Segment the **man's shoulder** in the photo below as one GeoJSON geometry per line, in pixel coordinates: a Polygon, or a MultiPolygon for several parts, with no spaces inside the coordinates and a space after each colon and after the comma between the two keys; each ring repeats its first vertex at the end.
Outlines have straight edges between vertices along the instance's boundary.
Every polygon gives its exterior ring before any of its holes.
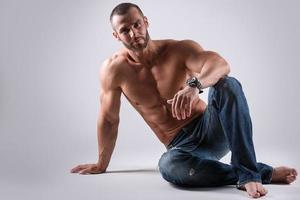
{"type": "Polygon", "coordinates": [[[127,61],[126,56],[120,51],[118,52],[117,52],[112,55],[105,60],[100,67],[99,72],[99,77],[102,84],[106,83],[107,86],[116,87],[117,87],[121,84],[122,78],[124,75],[124,71],[126,70],[122,70],[127,64],[126,65],[127,61]]]}
{"type": "Polygon", "coordinates": [[[103,61],[102,66],[101,64],[100,71],[101,73],[105,73],[114,74],[120,71],[123,66],[127,64],[127,59],[123,51],[118,51],[103,61]]]}
{"type": "Polygon", "coordinates": [[[102,66],[104,67],[111,68],[115,68],[119,66],[123,65],[127,63],[127,58],[125,54],[122,50],[115,52],[114,54],[110,56],[106,59],[104,61],[102,66]]]}
{"type": "Polygon", "coordinates": [[[178,48],[179,49],[185,49],[196,48],[200,48],[202,49],[201,45],[197,42],[194,40],[189,39],[185,39],[183,40],[177,40],[175,44],[174,43],[174,47],[178,48]]]}
{"type": "Polygon", "coordinates": [[[186,53],[194,51],[201,51],[203,50],[200,44],[194,40],[189,39],[179,40],[169,39],[165,39],[167,40],[158,40],[159,43],[163,44],[163,46],[167,47],[168,51],[180,53],[186,53]]]}

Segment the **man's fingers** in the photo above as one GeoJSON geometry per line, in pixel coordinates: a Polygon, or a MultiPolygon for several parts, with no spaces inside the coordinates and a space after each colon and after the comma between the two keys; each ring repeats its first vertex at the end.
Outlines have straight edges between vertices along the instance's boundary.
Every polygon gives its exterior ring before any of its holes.
{"type": "Polygon", "coordinates": [[[187,97],[184,96],[182,99],[182,100],[180,104],[179,112],[181,116],[181,119],[185,119],[186,117],[186,107],[187,97]]]}
{"type": "Polygon", "coordinates": [[[99,169],[96,165],[92,165],[88,167],[80,172],[80,174],[84,175],[89,174],[96,174],[103,173],[106,171],[104,170],[99,169]]]}
{"type": "Polygon", "coordinates": [[[82,170],[87,168],[90,164],[83,164],[79,165],[75,167],[72,169],[71,168],[71,173],[77,173],[82,170]]]}
{"type": "Polygon", "coordinates": [[[84,170],[80,171],[80,174],[84,175],[92,173],[91,172],[91,168],[85,168],[87,169],[82,169],[84,170]]]}
{"type": "Polygon", "coordinates": [[[185,109],[186,115],[188,117],[190,117],[190,98],[187,98],[185,109]]]}
{"type": "Polygon", "coordinates": [[[182,100],[182,96],[178,96],[176,99],[175,108],[175,115],[178,120],[182,119],[181,118],[180,109],[181,102],[182,100]]]}
{"type": "Polygon", "coordinates": [[[188,97],[186,97],[186,99],[184,103],[183,109],[184,115],[185,113],[185,118],[191,117],[190,116],[190,112],[189,114],[190,108],[190,98],[188,97]]]}
{"type": "Polygon", "coordinates": [[[189,112],[188,116],[192,115],[191,114],[193,101],[190,100],[189,103],[189,111],[187,112],[189,112]]]}
{"type": "Polygon", "coordinates": [[[176,118],[175,107],[177,99],[177,96],[179,95],[176,94],[173,99],[172,106],[172,114],[174,118],[176,118]]]}
{"type": "Polygon", "coordinates": [[[172,115],[173,117],[179,119],[177,120],[185,119],[191,115],[191,107],[192,103],[189,97],[184,96],[176,94],[173,99],[171,99],[167,100],[167,103],[172,104],[172,115]]]}
{"type": "Polygon", "coordinates": [[[84,169],[79,173],[83,175],[88,174],[94,174],[98,171],[96,169],[97,167],[93,165],[90,165],[84,169]]]}
{"type": "Polygon", "coordinates": [[[175,98],[167,100],[167,104],[171,104],[172,114],[173,117],[179,119],[177,120],[185,119],[188,117],[190,117],[192,110],[192,105],[193,101],[191,98],[191,97],[176,93],[174,97],[175,98]]]}
{"type": "Polygon", "coordinates": [[[83,165],[79,165],[77,166],[72,169],[71,168],[71,173],[76,173],[80,171],[84,168],[83,165]]]}
{"type": "Polygon", "coordinates": [[[173,99],[169,99],[171,100],[167,100],[168,105],[169,104],[172,104],[173,103],[173,99]]]}

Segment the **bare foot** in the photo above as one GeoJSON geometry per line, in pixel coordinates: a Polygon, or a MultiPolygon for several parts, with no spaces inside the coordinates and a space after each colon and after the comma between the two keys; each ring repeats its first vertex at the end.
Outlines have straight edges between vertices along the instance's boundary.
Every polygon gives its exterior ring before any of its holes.
{"type": "Polygon", "coordinates": [[[295,181],[297,176],[297,172],[296,169],[283,166],[275,168],[274,167],[271,181],[271,183],[278,183],[289,184],[295,181]]]}
{"type": "Polygon", "coordinates": [[[264,188],[262,184],[258,182],[249,182],[239,188],[240,189],[245,190],[248,194],[250,196],[253,198],[258,198],[267,194],[268,191],[264,188]]]}
{"type": "MultiPolygon", "coordinates": [[[[289,184],[295,181],[297,176],[298,175],[296,170],[293,168],[291,168],[282,166],[280,167],[274,168],[273,171],[271,182],[272,183],[278,183],[289,184]]],[[[249,182],[238,188],[247,191],[248,195],[254,198],[258,198],[267,194],[268,191],[264,188],[262,184],[258,182],[249,182]]]]}

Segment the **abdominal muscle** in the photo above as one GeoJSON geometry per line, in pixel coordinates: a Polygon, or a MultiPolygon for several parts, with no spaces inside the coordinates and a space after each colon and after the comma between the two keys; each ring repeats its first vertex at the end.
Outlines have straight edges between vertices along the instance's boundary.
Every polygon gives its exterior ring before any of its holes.
{"type": "Polygon", "coordinates": [[[204,113],[206,106],[205,102],[199,99],[193,103],[192,109],[191,116],[183,120],[179,120],[172,116],[171,104],[167,104],[167,102],[162,100],[162,101],[157,103],[157,104],[150,107],[140,106],[142,105],[137,105],[133,103],[129,100],[129,101],[141,115],[162,143],[167,146],[182,128],[194,119],[204,113]]]}

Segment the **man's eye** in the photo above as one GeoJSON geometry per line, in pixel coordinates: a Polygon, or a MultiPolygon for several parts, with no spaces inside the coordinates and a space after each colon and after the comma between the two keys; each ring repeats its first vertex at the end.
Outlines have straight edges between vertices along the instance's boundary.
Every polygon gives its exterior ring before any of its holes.
{"type": "Polygon", "coordinates": [[[121,33],[126,34],[129,32],[129,29],[123,29],[121,32],[121,33]]]}
{"type": "Polygon", "coordinates": [[[137,28],[141,26],[141,23],[138,22],[134,24],[134,27],[137,28]]]}

